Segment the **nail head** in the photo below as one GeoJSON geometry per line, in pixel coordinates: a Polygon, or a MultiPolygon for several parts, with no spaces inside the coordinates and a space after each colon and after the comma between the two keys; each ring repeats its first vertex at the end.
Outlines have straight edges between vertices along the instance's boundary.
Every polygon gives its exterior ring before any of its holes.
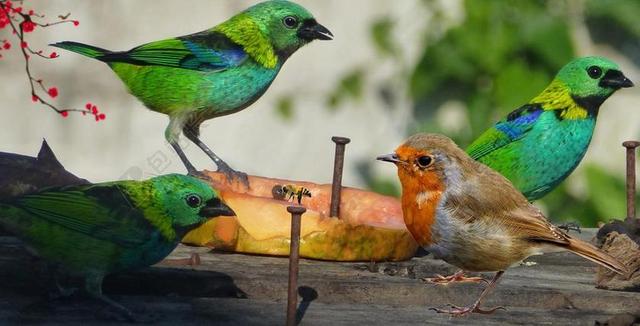
{"type": "Polygon", "coordinates": [[[288,212],[292,214],[302,214],[306,212],[306,208],[301,206],[288,206],[287,209],[288,212]]]}
{"type": "Polygon", "coordinates": [[[348,139],[350,138],[342,137],[335,136],[331,138],[334,143],[344,145],[348,144],[352,140],[348,139]]]}
{"type": "Polygon", "coordinates": [[[622,143],[623,146],[627,148],[636,148],[640,146],[640,141],[626,141],[622,143]]]}

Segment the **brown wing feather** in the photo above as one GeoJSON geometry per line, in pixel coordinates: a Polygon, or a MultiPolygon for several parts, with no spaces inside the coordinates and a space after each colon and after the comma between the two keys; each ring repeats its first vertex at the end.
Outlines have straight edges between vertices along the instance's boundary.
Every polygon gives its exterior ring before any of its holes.
{"type": "Polygon", "coordinates": [[[467,188],[466,196],[453,196],[447,200],[457,207],[464,207],[461,215],[470,222],[476,219],[490,219],[492,223],[500,224],[510,230],[512,235],[520,237],[525,240],[538,241],[559,246],[605,267],[615,272],[623,275],[627,272],[627,268],[615,258],[586,242],[573,238],[550,223],[542,213],[534,206],[503,176],[480,163],[474,161],[467,165],[464,173],[471,178],[478,178],[472,182],[465,181],[467,188]],[[474,169],[476,173],[469,173],[474,169]]]}

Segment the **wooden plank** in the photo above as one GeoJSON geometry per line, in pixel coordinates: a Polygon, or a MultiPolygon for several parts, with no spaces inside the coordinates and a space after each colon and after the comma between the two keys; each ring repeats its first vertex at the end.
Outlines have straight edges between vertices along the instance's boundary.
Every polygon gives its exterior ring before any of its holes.
{"type": "MultiPolygon", "coordinates": [[[[449,303],[461,305],[471,303],[483,288],[479,284],[454,284],[446,287],[424,284],[419,278],[454,272],[456,268],[428,256],[415,258],[406,262],[370,263],[342,263],[301,260],[299,285],[313,288],[319,297],[310,303],[304,318],[304,324],[439,324],[444,323],[493,325],[507,323],[593,324],[595,320],[604,320],[618,314],[640,310],[640,293],[607,291],[594,288],[595,268],[593,264],[574,255],[565,253],[533,257],[537,265],[515,267],[507,272],[495,292],[488,297],[486,306],[503,305],[509,309],[490,316],[475,316],[452,319],[429,310],[428,307],[442,307],[449,303]]],[[[281,324],[284,320],[288,263],[285,258],[219,253],[209,253],[206,248],[179,246],[170,258],[185,258],[194,252],[200,253],[202,263],[198,266],[172,267],[162,264],[140,271],[110,276],[105,283],[104,292],[138,313],[156,315],[160,324],[201,324],[207,322],[223,324],[281,324]]],[[[0,319],[19,322],[74,323],[104,322],[105,316],[101,305],[84,300],[49,304],[38,303],[47,284],[47,275],[42,262],[29,256],[18,241],[11,237],[0,238],[0,319]],[[41,306],[47,309],[33,309],[41,306]]]]}

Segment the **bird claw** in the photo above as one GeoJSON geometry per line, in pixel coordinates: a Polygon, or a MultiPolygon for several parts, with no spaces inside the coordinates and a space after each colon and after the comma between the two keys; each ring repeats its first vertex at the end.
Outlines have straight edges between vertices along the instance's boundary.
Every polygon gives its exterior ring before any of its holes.
{"type": "Polygon", "coordinates": [[[236,180],[243,184],[246,188],[250,188],[250,186],[248,176],[246,173],[237,171],[231,168],[227,165],[221,162],[218,166],[217,172],[223,173],[226,177],[226,178],[229,183],[233,183],[236,180]]]}
{"type": "Polygon", "coordinates": [[[188,174],[189,176],[200,179],[206,181],[212,181],[211,177],[205,173],[195,170],[193,171],[189,171],[188,174]]]}
{"type": "Polygon", "coordinates": [[[438,313],[445,313],[455,317],[460,317],[471,313],[488,314],[492,314],[499,309],[506,310],[506,308],[502,306],[492,307],[494,308],[484,309],[480,308],[478,304],[468,307],[461,307],[450,304],[451,309],[444,309],[431,307],[430,310],[433,310],[438,313]]]}
{"type": "Polygon", "coordinates": [[[422,281],[428,283],[436,284],[441,285],[447,285],[453,283],[481,283],[483,282],[489,285],[489,281],[481,277],[467,277],[463,271],[459,271],[449,276],[443,276],[439,274],[436,274],[436,277],[430,278],[423,278],[422,281]]]}
{"type": "Polygon", "coordinates": [[[579,224],[575,222],[569,222],[567,223],[562,224],[555,226],[558,228],[563,230],[567,232],[574,231],[581,233],[581,228],[579,224]]]}
{"type": "Polygon", "coordinates": [[[166,259],[162,261],[163,264],[171,266],[197,266],[201,264],[201,259],[198,253],[192,253],[189,258],[183,259],[166,259]]]}

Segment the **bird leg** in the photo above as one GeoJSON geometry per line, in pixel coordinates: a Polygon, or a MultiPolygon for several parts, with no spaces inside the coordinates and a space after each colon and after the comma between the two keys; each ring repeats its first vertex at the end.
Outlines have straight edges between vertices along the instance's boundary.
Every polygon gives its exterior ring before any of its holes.
{"type": "Polygon", "coordinates": [[[471,313],[490,314],[494,313],[497,309],[502,309],[506,310],[504,307],[500,306],[488,309],[483,309],[479,307],[483,299],[496,285],[498,280],[502,275],[505,271],[499,271],[487,286],[482,292],[480,296],[473,305],[466,307],[462,307],[451,305],[451,309],[429,308],[439,313],[447,313],[453,316],[462,316],[471,313]]]}
{"type": "Polygon", "coordinates": [[[105,296],[102,292],[102,283],[104,276],[100,275],[92,275],[86,277],[85,282],[85,288],[88,294],[92,297],[108,305],[113,308],[130,322],[136,322],[137,320],[132,312],[120,304],[112,300],[105,296]]]}
{"type": "Polygon", "coordinates": [[[443,276],[439,274],[436,274],[436,277],[430,278],[423,278],[422,281],[429,283],[441,285],[446,285],[459,282],[464,283],[470,282],[473,283],[479,283],[483,282],[489,285],[489,281],[481,277],[466,277],[464,270],[460,270],[452,275],[448,276],[443,276]]]}
{"type": "Polygon", "coordinates": [[[177,141],[170,141],[169,143],[173,148],[178,155],[186,169],[187,169],[188,174],[194,176],[198,174],[199,173],[197,170],[191,163],[187,158],[186,155],[179,145],[177,141]]]}
{"type": "Polygon", "coordinates": [[[237,179],[241,182],[249,189],[249,183],[247,174],[242,172],[237,171],[233,169],[225,162],[218,156],[198,138],[198,132],[193,129],[187,125],[183,130],[183,132],[187,138],[197,145],[205,154],[211,158],[218,167],[217,172],[220,172],[224,174],[229,182],[233,182],[234,179],[237,179]]]}

